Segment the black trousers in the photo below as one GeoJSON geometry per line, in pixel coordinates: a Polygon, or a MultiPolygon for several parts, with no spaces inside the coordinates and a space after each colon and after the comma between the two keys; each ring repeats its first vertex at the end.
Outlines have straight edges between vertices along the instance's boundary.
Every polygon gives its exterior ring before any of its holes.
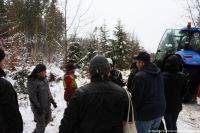
{"type": "Polygon", "coordinates": [[[166,125],[167,132],[174,133],[172,132],[176,133],[177,131],[177,127],[176,123],[178,118],[179,112],[176,112],[172,113],[166,113],[164,116],[164,118],[166,125]]]}

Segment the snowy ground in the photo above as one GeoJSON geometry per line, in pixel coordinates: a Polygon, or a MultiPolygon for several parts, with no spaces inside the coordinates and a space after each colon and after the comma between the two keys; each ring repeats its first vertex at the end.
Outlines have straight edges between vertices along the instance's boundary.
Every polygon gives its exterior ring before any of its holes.
{"type": "MultiPolygon", "coordinates": [[[[200,105],[194,104],[184,104],[183,107],[183,109],[179,116],[178,121],[178,127],[179,133],[200,133],[200,105]]],[[[50,89],[54,98],[58,105],[58,106],[55,110],[52,106],[52,113],[53,121],[49,123],[49,124],[46,129],[45,133],[56,133],[58,132],[58,128],[60,124],[60,120],[61,120],[63,116],[64,110],[66,108],[66,104],[63,98],[64,91],[63,89],[63,85],[62,81],[61,81],[57,83],[55,82],[50,84],[50,89]]],[[[33,120],[33,115],[30,108],[30,104],[28,98],[28,96],[20,95],[19,97],[18,95],[19,101],[20,109],[24,122],[24,133],[32,133],[35,127],[35,123],[33,120]]],[[[78,85],[81,86],[89,82],[89,80],[87,79],[82,78],[79,74],[78,76],[78,85]]],[[[53,68],[49,70],[58,76],[62,76],[65,74],[60,70],[57,69],[59,68],[53,68]]],[[[122,75],[127,75],[128,72],[126,72],[122,75]]]]}

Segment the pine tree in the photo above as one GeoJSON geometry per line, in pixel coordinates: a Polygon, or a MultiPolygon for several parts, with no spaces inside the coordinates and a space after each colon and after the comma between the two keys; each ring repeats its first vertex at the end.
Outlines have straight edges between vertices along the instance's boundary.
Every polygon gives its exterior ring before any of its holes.
{"type": "Polygon", "coordinates": [[[70,43],[70,46],[68,51],[69,53],[69,57],[68,61],[71,63],[76,63],[80,60],[81,60],[82,53],[81,52],[81,47],[79,43],[77,42],[74,42],[70,43]]]}
{"type": "Polygon", "coordinates": [[[112,41],[112,47],[113,49],[111,57],[112,58],[116,59],[117,63],[117,65],[120,69],[124,69],[128,67],[129,63],[127,61],[128,53],[129,49],[128,45],[127,34],[124,29],[123,25],[122,25],[120,20],[119,20],[116,27],[115,26],[114,35],[114,39],[112,41]]]}
{"type": "Polygon", "coordinates": [[[106,26],[108,26],[104,23],[100,28],[99,31],[100,29],[99,41],[100,49],[100,53],[106,56],[106,58],[109,54],[111,50],[111,46],[109,42],[109,37],[108,32],[110,31],[108,31],[106,26]]]}
{"type": "Polygon", "coordinates": [[[55,49],[56,49],[60,46],[56,45],[61,43],[61,39],[63,31],[63,19],[62,15],[58,9],[57,9],[56,5],[56,1],[54,0],[53,0],[50,5],[47,9],[45,17],[46,27],[46,42],[47,46],[48,60],[50,62],[52,61],[52,57],[54,57],[51,55],[55,53],[55,49]]]}
{"type": "Polygon", "coordinates": [[[4,0],[0,0],[0,39],[6,37],[8,37],[9,33],[9,30],[10,24],[8,19],[7,12],[5,5],[4,0]]]}

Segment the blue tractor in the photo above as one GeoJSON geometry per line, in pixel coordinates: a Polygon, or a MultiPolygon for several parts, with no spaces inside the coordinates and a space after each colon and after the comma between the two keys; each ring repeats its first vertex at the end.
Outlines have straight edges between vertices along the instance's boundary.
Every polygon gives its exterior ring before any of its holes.
{"type": "Polygon", "coordinates": [[[162,71],[165,60],[169,55],[174,54],[178,56],[180,63],[180,68],[186,75],[188,79],[188,86],[189,84],[188,94],[185,99],[185,102],[192,100],[197,92],[198,85],[200,84],[200,31],[199,29],[195,27],[191,27],[191,23],[188,23],[187,27],[185,27],[181,29],[167,29],[164,34],[161,40],[156,53],[155,62],[161,69],[162,71]]]}

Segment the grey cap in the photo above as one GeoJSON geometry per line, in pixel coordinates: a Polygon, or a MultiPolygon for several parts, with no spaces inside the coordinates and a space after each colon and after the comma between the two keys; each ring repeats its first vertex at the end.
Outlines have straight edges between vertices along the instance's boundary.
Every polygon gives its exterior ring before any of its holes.
{"type": "Polygon", "coordinates": [[[97,55],[95,56],[90,60],[89,71],[91,75],[99,74],[102,75],[108,75],[110,71],[110,63],[109,65],[108,61],[104,56],[100,55],[97,55]]]}

